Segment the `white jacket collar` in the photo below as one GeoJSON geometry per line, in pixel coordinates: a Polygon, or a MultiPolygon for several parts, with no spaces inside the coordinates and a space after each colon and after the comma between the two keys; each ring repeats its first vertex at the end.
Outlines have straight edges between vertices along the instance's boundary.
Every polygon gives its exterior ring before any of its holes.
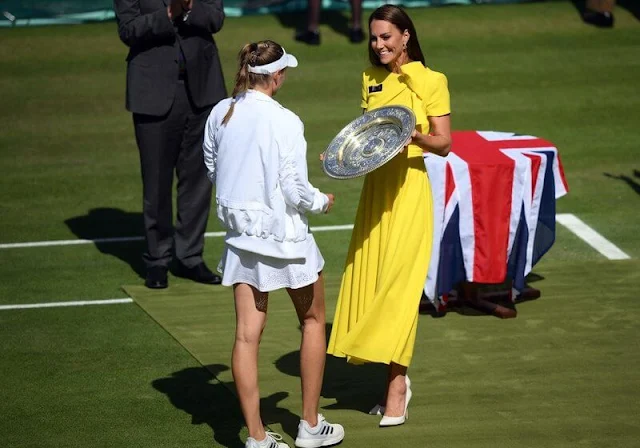
{"type": "Polygon", "coordinates": [[[249,98],[255,99],[255,100],[271,102],[275,102],[277,103],[273,98],[266,94],[262,92],[252,89],[250,89],[245,92],[245,95],[249,98]]]}

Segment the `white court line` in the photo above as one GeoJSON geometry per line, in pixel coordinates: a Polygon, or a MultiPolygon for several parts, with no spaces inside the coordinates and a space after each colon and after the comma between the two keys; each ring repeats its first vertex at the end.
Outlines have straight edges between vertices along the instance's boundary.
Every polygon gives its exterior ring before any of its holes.
{"type": "Polygon", "coordinates": [[[100,243],[113,243],[122,242],[139,241],[144,240],[144,237],[137,236],[139,237],[122,237],[106,238],[86,239],[64,240],[43,241],[18,243],[10,243],[0,244],[0,249],[22,248],[56,246],[63,246],[78,245],[100,243]]]}
{"type": "Polygon", "coordinates": [[[68,307],[75,306],[100,305],[117,304],[127,303],[131,303],[134,301],[130,298],[121,298],[119,299],[91,300],[81,301],[56,302],[8,305],[0,305],[0,310],[28,309],[39,308],[68,307]]]}
{"type": "Polygon", "coordinates": [[[610,260],[619,260],[630,259],[630,256],[628,255],[581,220],[573,214],[556,214],[556,221],[563,225],[596,250],[610,260]]]}
{"type": "MultiPolygon", "coordinates": [[[[582,221],[573,214],[556,214],[556,221],[563,225],[607,258],[613,260],[629,259],[630,257],[616,246],[582,221]]],[[[0,310],[25,309],[78,306],[133,303],[131,298],[95,300],[28,304],[10,305],[0,305],[0,310]]],[[[80,244],[89,244],[99,242],[119,242],[143,240],[143,237],[124,237],[122,238],[103,238],[92,240],[71,240],[47,241],[27,243],[1,244],[0,248],[58,246],[80,244]]],[[[324,226],[312,227],[311,230],[317,232],[337,230],[347,230],[352,229],[354,225],[337,225],[335,226],[324,226]]],[[[205,237],[222,237],[225,232],[207,232],[205,237]]]]}
{"type": "MultiPolygon", "coordinates": [[[[61,246],[82,244],[105,243],[114,243],[144,240],[144,237],[120,237],[118,238],[101,238],[90,240],[64,240],[33,242],[4,244],[0,244],[0,249],[34,247],[61,246]]],[[[79,306],[130,303],[134,301],[130,298],[123,298],[121,299],[91,300],[85,301],[54,302],[29,304],[7,305],[0,305],[0,311],[4,310],[45,308],[79,306]]],[[[319,232],[341,230],[348,230],[354,228],[351,223],[346,225],[323,226],[311,227],[311,232],[319,232]]],[[[207,232],[204,237],[220,237],[225,235],[225,232],[207,232]]]]}
{"type": "MultiPolygon", "coordinates": [[[[139,236],[133,236],[129,237],[100,238],[92,239],[57,240],[47,241],[28,242],[18,243],[10,243],[0,244],[0,249],[24,248],[58,246],[64,246],[90,244],[103,243],[116,243],[138,241],[143,241],[145,237],[139,236]]],[[[346,225],[323,226],[311,227],[311,232],[317,232],[341,230],[348,230],[353,228],[353,224],[348,224],[346,225]]],[[[219,232],[209,232],[205,233],[204,237],[222,237],[227,232],[221,231],[219,232]]]]}

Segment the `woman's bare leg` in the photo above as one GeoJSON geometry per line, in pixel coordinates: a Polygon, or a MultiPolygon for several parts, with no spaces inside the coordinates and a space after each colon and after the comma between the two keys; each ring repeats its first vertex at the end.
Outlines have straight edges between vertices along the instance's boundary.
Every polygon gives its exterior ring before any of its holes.
{"type": "Polygon", "coordinates": [[[399,417],[404,414],[406,397],[407,392],[406,381],[407,367],[392,362],[389,367],[389,373],[386,398],[386,406],[384,415],[390,417],[399,417]]]}
{"type": "Polygon", "coordinates": [[[258,382],[258,352],[261,336],[266,323],[266,316],[268,300],[268,293],[262,293],[252,286],[245,284],[235,284],[234,291],[236,318],[236,330],[235,341],[232,354],[232,371],[243,415],[249,432],[249,436],[257,440],[263,440],[266,436],[260,414],[260,398],[258,382]]]}
{"type": "Polygon", "coordinates": [[[302,419],[306,421],[313,427],[317,424],[318,405],[322,384],[326,353],[324,284],[322,273],[319,273],[319,278],[314,284],[301,288],[287,290],[294,304],[302,329],[302,337],[300,349],[300,364],[303,408],[302,419]]]}

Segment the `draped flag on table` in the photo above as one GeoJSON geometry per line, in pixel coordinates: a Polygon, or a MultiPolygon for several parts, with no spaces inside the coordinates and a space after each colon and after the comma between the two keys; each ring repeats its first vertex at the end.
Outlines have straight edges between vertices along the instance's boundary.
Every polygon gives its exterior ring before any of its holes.
{"type": "Polygon", "coordinates": [[[525,277],[542,256],[550,249],[555,239],[555,200],[567,194],[568,188],[558,151],[552,143],[534,136],[492,131],[461,131],[452,133],[452,146],[450,154],[444,158],[428,153],[424,158],[431,185],[434,202],[434,241],[431,262],[424,290],[426,296],[437,306],[440,297],[448,293],[461,281],[495,284],[512,278],[515,290],[523,290],[525,277]]]}

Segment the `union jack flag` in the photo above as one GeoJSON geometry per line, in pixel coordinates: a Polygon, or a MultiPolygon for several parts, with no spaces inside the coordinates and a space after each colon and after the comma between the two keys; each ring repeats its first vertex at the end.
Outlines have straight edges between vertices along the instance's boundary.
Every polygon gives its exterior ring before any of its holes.
{"type": "Polygon", "coordinates": [[[434,203],[434,241],[431,262],[424,289],[425,295],[438,307],[444,305],[441,299],[461,281],[496,284],[511,278],[516,290],[523,290],[525,277],[555,241],[555,200],[569,192],[557,148],[548,141],[537,137],[506,132],[484,131],[460,131],[452,133],[452,150],[445,159],[428,153],[424,159],[431,185],[434,203]]]}

